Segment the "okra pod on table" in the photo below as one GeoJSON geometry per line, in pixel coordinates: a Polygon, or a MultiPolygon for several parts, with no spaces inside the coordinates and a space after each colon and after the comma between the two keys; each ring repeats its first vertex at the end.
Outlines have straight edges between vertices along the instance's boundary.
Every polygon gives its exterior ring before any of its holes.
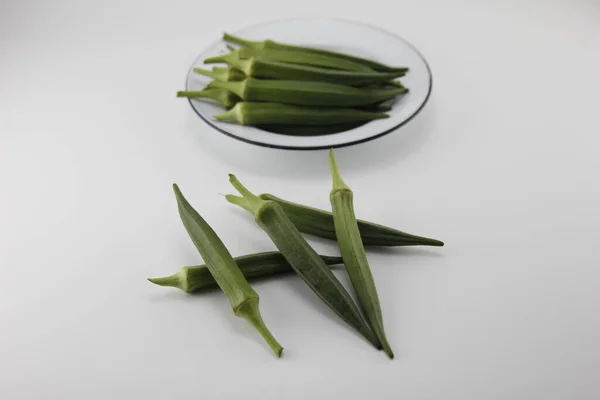
{"type": "Polygon", "coordinates": [[[339,59],[346,60],[361,64],[372,69],[379,71],[393,71],[403,68],[401,67],[392,67],[369,59],[353,56],[348,54],[330,51],[316,48],[290,45],[276,42],[272,40],[256,41],[250,41],[225,33],[222,38],[226,41],[250,48],[259,49],[268,49],[290,51],[300,51],[326,56],[334,57],[339,59]]]}
{"type": "Polygon", "coordinates": [[[223,68],[215,67],[210,71],[199,68],[194,68],[193,71],[198,74],[206,76],[216,80],[225,81],[239,81],[245,79],[246,75],[241,71],[237,69],[231,68],[223,68]]]}
{"type": "Polygon", "coordinates": [[[204,64],[225,63],[229,63],[232,57],[236,57],[242,59],[247,59],[253,57],[260,57],[267,60],[275,61],[298,65],[305,65],[338,70],[360,72],[374,72],[376,71],[362,64],[332,56],[323,55],[302,51],[287,51],[268,49],[259,49],[243,47],[228,54],[205,59],[204,64]]]}
{"type": "Polygon", "coordinates": [[[369,84],[382,83],[403,76],[407,70],[401,70],[394,72],[363,72],[343,71],[319,67],[293,64],[270,60],[259,56],[246,59],[231,55],[224,56],[230,67],[243,72],[243,74],[249,77],[268,79],[303,81],[320,81],[355,86],[363,86],[369,84]]]}
{"type": "Polygon", "coordinates": [[[275,354],[280,357],[283,349],[267,328],[261,316],[259,309],[259,296],[251,287],[222,241],[211,227],[187,201],[175,183],[173,187],[177,201],[180,217],[193,243],[206,263],[206,266],[223,292],[227,295],[235,315],[245,319],[253,325],[269,345],[275,354]]]}
{"type": "Polygon", "coordinates": [[[241,101],[240,97],[225,89],[217,88],[206,88],[200,91],[181,91],[177,92],[177,97],[182,97],[200,99],[210,99],[214,100],[218,102],[227,109],[231,109],[236,104],[241,101]]]}
{"type": "MultiPolygon", "coordinates": [[[[295,272],[280,252],[264,252],[233,258],[246,279],[257,279],[284,274],[293,273],[295,272]]],[[[198,266],[187,266],[182,268],[175,274],[166,277],[156,278],[149,278],[148,280],[157,285],[177,288],[187,293],[194,293],[217,287],[219,286],[206,265],[200,265],[198,266]]],[[[337,265],[342,263],[342,257],[325,256],[320,255],[324,262],[329,266],[337,265]]]]}
{"type": "Polygon", "coordinates": [[[343,181],[336,163],[334,151],[330,149],[330,167],[333,179],[333,187],[330,193],[330,200],[333,212],[335,232],[338,239],[337,242],[353,287],[357,295],[361,307],[369,324],[375,333],[384,351],[392,359],[394,355],[385,333],[381,308],[374,280],[362,241],[354,211],[353,198],[353,192],[343,181]]]}
{"type": "MultiPolygon", "coordinates": [[[[337,240],[333,218],[333,214],[327,211],[291,202],[280,198],[270,194],[259,194],[260,199],[278,202],[286,214],[300,232],[328,239],[337,240]]],[[[443,242],[438,240],[410,234],[382,225],[359,219],[357,221],[362,240],[364,245],[381,246],[444,246],[443,242]]]]}
{"type": "Polygon", "coordinates": [[[241,184],[234,175],[230,175],[230,182],[242,196],[227,195],[226,199],[231,203],[241,207],[252,213],[256,222],[267,234],[291,266],[313,291],[319,297],[346,322],[360,333],[376,347],[380,349],[380,343],[363,319],[357,307],[348,293],[321,258],[305,240],[286,215],[282,208],[276,202],[263,200],[253,194],[241,184]]]}
{"type": "Polygon", "coordinates": [[[222,88],[234,93],[245,101],[282,103],[298,105],[334,107],[356,107],[370,105],[384,101],[407,92],[407,88],[374,89],[353,87],[344,85],[324,82],[279,80],[269,80],[248,78],[242,81],[230,82],[213,81],[208,87],[222,88]]]}
{"type": "Polygon", "coordinates": [[[379,113],[348,108],[327,108],[303,107],[287,104],[260,102],[248,102],[244,101],[236,104],[232,109],[225,113],[213,116],[214,119],[221,121],[232,121],[242,125],[246,125],[255,126],[265,124],[294,125],[319,125],[336,124],[349,122],[368,121],[377,119],[388,118],[386,114],[379,113]]]}

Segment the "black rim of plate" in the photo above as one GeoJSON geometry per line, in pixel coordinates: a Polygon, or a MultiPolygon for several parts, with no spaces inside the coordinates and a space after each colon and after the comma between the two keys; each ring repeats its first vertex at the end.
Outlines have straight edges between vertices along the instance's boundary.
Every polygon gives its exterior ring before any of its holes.
{"type": "MultiPolygon", "coordinates": [[[[398,129],[411,121],[414,117],[420,113],[429,100],[432,91],[433,81],[431,69],[425,57],[410,43],[400,36],[380,28],[371,25],[353,21],[334,18],[323,18],[325,19],[359,25],[388,34],[403,42],[415,52],[421,59],[424,63],[429,77],[429,85],[427,93],[423,101],[415,111],[400,123],[380,133],[361,139],[349,142],[325,146],[293,146],[279,145],[261,142],[243,138],[220,128],[212,123],[212,120],[206,118],[197,110],[193,103],[191,98],[187,98],[190,106],[199,117],[210,126],[219,132],[237,140],[254,145],[275,149],[288,150],[325,150],[333,148],[339,148],[351,146],[367,142],[384,136],[398,129]]],[[[191,67],[186,76],[186,90],[189,90],[187,86],[188,78],[197,62],[200,57],[197,57],[191,67]]],[[[279,20],[279,22],[309,19],[315,18],[293,18],[291,19],[279,20]]],[[[273,21],[269,21],[247,27],[243,30],[262,25],[273,21]]],[[[219,40],[212,45],[219,43],[219,40]]]]}

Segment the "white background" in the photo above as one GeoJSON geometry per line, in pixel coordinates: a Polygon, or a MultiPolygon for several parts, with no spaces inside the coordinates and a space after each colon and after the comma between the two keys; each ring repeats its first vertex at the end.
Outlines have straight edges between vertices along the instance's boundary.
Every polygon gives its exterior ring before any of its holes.
{"type": "MultiPolygon", "coordinates": [[[[4,0],[0,6],[0,398],[5,399],[324,399],[361,398],[421,400],[600,399],[600,234],[600,117],[600,4],[595,1],[370,1],[359,3],[316,1],[143,1],[56,2],[4,0]],[[244,144],[210,130],[182,99],[175,98],[195,57],[222,33],[271,19],[305,15],[353,19],[389,30],[411,41],[430,62],[434,77],[433,97],[423,112],[405,128],[375,141],[336,152],[345,181],[355,190],[358,216],[446,241],[445,247],[370,252],[370,260],[381,297],[388,335],[398,357],[392,362],[349,329],[295,276],[255,284],[265,321],[286,351],[278,360],[247,322],[235,317],[221,292],[192,296],[149,284],[145,278],[164,275],[201,261],[180,222],[170,184],[177,182],[188,199],[209,221],[235,256],[273,248],[245,211],[235,209],[218,194],[231,192],[226,173],[233,172],[255,192],[265,192],[327,208],[330,183],[326,152],[275,151],[244,144]]],[[[338,250],[329,242],[312,240],[318,251],[332,255],[338,250]]]]}

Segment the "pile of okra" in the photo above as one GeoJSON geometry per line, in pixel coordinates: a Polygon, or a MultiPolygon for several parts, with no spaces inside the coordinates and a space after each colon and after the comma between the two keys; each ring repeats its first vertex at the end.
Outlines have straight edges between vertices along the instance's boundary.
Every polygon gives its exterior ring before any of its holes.
{"type": "Polygon", "coordinates": [[[212,117],[216,120],[252,126],[278,134],[311,136],[336,133],[352,129],[374,120],[388,117],[389,101],[409,91],[397,79],[409,72],[407,67],[393,67],[372,60],[316,48],[289,45],[270,40],[250,41],[224,33],[223,40],[241,46],[237,48],[228,46],[230,53],[204,60],[205,65],[223,63],[227,67],[215,67],[211,70],[194,68],[195,73],[214,79],[202,91],[179,91],[176,96],[215,101],[228,111],[212,117]]]}
{"type": "Polygon", "coordinates": [[[174,287],[189,293],[198,293],[210,288],[219,287],[228,298],[235,315],[245,319],[260,333],[277,356],[281,356],[283,348],[269,331],[259,312],[259,297],[247,280],[294,272],[302,278],[309,288],[339,316],[377,349],[382,350],[392,359],[394,355],[384,331],[383,316],[374,280],[366,255],[365,246],[444,246],[442,241],[409,234],[395,229],[355,218],[353,192],[344,182],[338,168],[333,150],[330,150],[329,161],[333,183],[330,194],[331,212],[294,203],[269,194],[255,195],[233,175],[229,175],[229,181],[240,195],[225,195],[227,201],[248,211],[259,226],[269,237],[278,251],[251,254],[234,258],[214,230],[188,202],[176,184],[173,185],[178,206],[179,214],[185,228],[204,261],[205,265],[182,267],[175,275],[148,279],[157,285],[174,287]],[[342,257],[318,255],[301,234],[312,235],[336,241],[342,257]],[[358,300],[358,306],[332,272],[330,267],[340,264],[344,265],[358,300]]]}

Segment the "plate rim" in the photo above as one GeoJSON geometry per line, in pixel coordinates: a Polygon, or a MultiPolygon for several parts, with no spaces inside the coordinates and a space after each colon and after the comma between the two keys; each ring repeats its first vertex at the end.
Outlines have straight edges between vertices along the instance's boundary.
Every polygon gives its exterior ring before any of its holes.
{"type": "MultiPolygon", "coordinates": [[[[342,148],[356,145],[377,139],[387,135],[400,128],[409,122],[420,113],[428,102],[430,98],[433,86],[433,75],[429,64],[424,56],[415,46],[399,35],[379,27],[369,24],[346,19],[327,17],[293,17],[295,18],[276,19],[253,24],[237,30],[236,32],[249,29],[274,22],[279,22],[309,20],[325,20],[334,21],[363,26],[389,35],[403,42],[415,52],[423,62],[427,70],[429,78],[429,87],[424,99],[417,109],[407,118],[400,123],[378,134],[364,138],[356,140],[333,145],[300,146],[282,145],[266,143],[252,140],[240,137],[221,128],[213,124],[211,120],[203,116],[196,108],[193,103],[191,98],[188,98],[188,102],[193,111],[208,125],[219,132],[229,137],[245,143],[267,148],[283,150],[299,150],[303,151],[326,150],[334,148],[342,148]]],[[[187,74],[184,87],[189,90],[188,86],[189,77],[202,53],[195,58],[187,74]]],[[[223,39],[219,39],[208,47],[214,46],[220,43],[223,39]]]]}

